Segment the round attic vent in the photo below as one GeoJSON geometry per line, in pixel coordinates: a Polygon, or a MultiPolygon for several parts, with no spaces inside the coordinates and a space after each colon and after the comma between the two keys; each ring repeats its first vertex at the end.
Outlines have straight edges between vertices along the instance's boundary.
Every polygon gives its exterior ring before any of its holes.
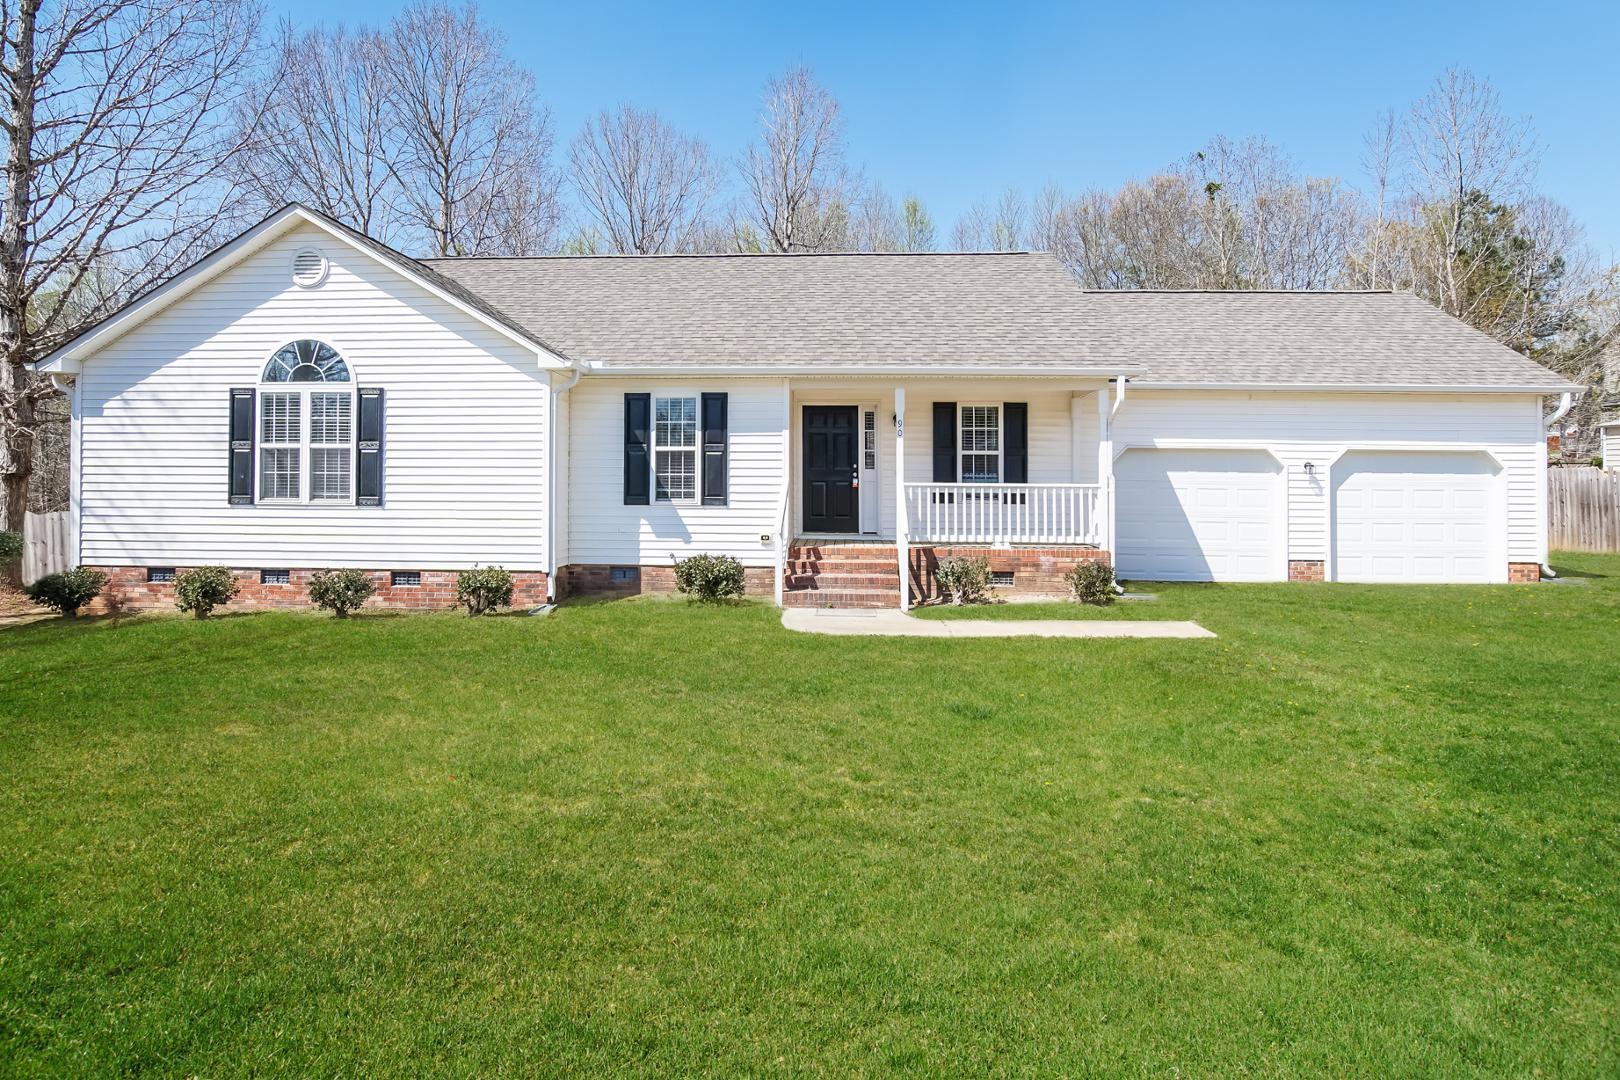
{"type": "Polygon", "coordinates": [[[320,251],[313,249],[305,249],[297,252],[293,258],[292,274],[294,283],[300,287],[310,288],[320,285],[326,278],[328,271],[328,261],[320,251]]]}

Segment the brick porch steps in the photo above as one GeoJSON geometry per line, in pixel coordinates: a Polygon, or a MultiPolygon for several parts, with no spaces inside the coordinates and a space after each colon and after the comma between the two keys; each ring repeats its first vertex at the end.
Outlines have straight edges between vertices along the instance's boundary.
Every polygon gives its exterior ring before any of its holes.
{"type": "Polygon", "coordinates": [[[882,608],[897,607],[899,602],[899,579],[895,546],[878,543],[805,541],[792,544],[789,549],[784,587],[784,605],[791,607],[837,607],[882,608]]]}

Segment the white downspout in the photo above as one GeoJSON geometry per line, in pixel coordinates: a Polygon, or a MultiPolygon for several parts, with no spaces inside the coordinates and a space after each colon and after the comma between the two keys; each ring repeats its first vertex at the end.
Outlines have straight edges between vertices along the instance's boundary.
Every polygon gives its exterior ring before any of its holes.
{"type": "MultiPolygon", "coordinates": [[[[1561,394],[1559,405],[1544,423],[1541,451],[1544,468],[1544,483],[1545,475],[1546,434],[1568,414],[1574,405],[1574,392],[1568,391],[1561,394]]],[[[1540,569],[1543,576],[1556,579],[1557,575],[1548,562],[1547,541],[1546,508],[1547,496],[1544,490],[1542,500],[1543,526],[1540,539],[1542,556],[1540,569]]]]}
{"type": "Polygon", "coordinates": [[[555,603],[557,599],[557,572],[558,492],[563,486],[560,479],[562,473],[558,453],[558,418],[562,395],[577,385],[584,373],[582,369],[575,368],[567,384],[560,386],[552,385],[550,391],[550,406],[548,418],[547,485],[546,545],[547,603],[555,603]]]}

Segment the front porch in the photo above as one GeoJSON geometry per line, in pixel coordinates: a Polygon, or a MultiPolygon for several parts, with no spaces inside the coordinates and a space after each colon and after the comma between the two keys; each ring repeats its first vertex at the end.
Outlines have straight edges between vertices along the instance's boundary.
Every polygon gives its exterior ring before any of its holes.
{"type": "Polygon", "coordinates": [[[884,386],[874,379],[841,384],[808,379],[783,387],[789,441],[777,553],[777,601],[785,606],[910,606],[939,596],[933,568],[951,555],[986,555],[999,592],[1029,595],[1063,595],[1062,575],[1078,561],[1108,557],[1113,533],[1112,441],[1109,436],[1118,391],[1109,381],[1022,377],[916,381],[884,386]]]}

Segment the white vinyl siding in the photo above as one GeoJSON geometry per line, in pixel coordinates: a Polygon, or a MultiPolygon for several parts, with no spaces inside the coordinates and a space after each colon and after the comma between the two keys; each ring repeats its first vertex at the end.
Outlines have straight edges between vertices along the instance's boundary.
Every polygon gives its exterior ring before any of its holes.
{"type": "Polygon", "coordinates": [[[82,485],[81,561],[94,565],[198,565],[457,569],[496,562],[514,570],[544,567],[545,459],[549,382],[535,355],[376,261],[312,227],[301,227],[278,239],[86,360],[81,377],[82,485]],[[266,362],[276,349],[295,337],[326,341],[347,360],[353,381],[344,392],[371,385],[386,390],[382,507],[356,507],[351,496],[324,502],[227,505],[228,391],[258,385],[266,362]],[[330,259],[328,278],[317,288],[300,289],[290,279],[293,252],[314,247],[330,259]]]}
{"type": "Polygon", "coordinates": [[[749,566],[773,566],[774,542],[761,542],[761,535],[774,536],[780,484],[786,464],[781,426],[782,383],[780,379],[693,381],[587,377],[569,392],[570,469],[567,487],[567,561],[575,564],[670,565],[673,559],[698,553],[729,554],[749,566]],[[703,391],[728,393],[728,506],[655,501],[650,505],[623,505],[624,394],[649,392],[656,399],[673,396],[696,400],[703,391]]]}
{"type": "Polygon", "coordinates": [[[1542,398],[1523,394],[1333,394],[1158,391],[1132,386],[1113,426],[1116,451],[1132,446],[1205,446],[1265,449],[1276,455],[1286,468],[1287,555],[1290,560],[1327,560],[1330,466],[1337,456],[1359,449],[1481,449],[1499,460],[1505,471],[1507,560],[1518,562],[1539,561],[1545,493],[1541,420],[1542,398]]]}

